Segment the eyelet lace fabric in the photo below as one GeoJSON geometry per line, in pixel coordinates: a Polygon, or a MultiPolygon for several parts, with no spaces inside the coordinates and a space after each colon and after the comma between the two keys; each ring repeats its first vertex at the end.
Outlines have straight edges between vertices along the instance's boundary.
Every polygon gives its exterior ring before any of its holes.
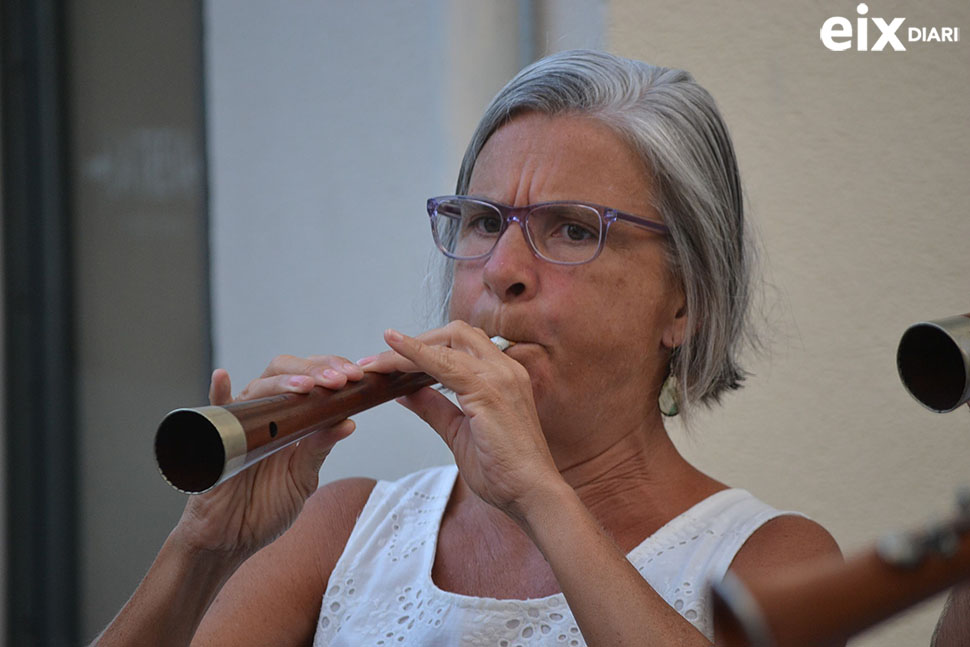
{"type": "MultiPolygon", "coordinates": [[[[332,574],[322,604],[313,647],[333,646],[376,647],[413,646],[508,647],[580,647],[586,644],[562,594],[527,600],[483,598],[457,594],[437,588],[431,577],[440,523],[458,471],[451,466],[420,471],[393,483],[381,481],[375,487],[332,574]]],[[[722,578],[738,550],[754,531],[773,517],[785,514],[763,503],[742,489],[719,491],[667,523],[628,554],[628,558],[655,590],[677,611],[712,640],[713,625],[706,583],[722,578]]]]}

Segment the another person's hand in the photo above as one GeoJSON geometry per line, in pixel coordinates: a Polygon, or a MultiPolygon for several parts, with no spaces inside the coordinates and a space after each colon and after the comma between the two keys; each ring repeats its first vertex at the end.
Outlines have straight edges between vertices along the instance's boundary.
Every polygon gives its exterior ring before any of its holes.
{"type": "Polygon", "coordinates": [[[527,498],[539,486],[561,479],[541,429],[536,410],[529,373],[522,365],[496,347],[484,331],[460,320],[413,338],[394,331],[385,332],[385,340],[393,350],[362,362],[368,371],[425,371],[455,394],[459,407],[437,390],[426,388],[398,400],[423,419],[442,437],[453,453],[463,479],[478,496],[517,519],[522,519],[527,498]]]}
{"type": "MultiPolygon", "coordinates": [[[[233,561],[242,561],[279,536],[294,522],[308,496],[317,488],[319,468],[334,445],[354,431],[355,424],[349,418],[328,429],[313,434],[265,459],[205,493],[191,496],[174,534],[190,549],[218,553],[233,561]]],[[[363,377],[363,370],[345,358],[334,356],[315,356],[308,358],[280,356],[272,361],[261,377],[251,381],[235,400],[249,400],[287,392],[306,393],[318,386],[336,390],[363,377]]],[[[209,396],[212,405],[232,403],[230,377],[224,369],[218,369],[212,375],[209,396]]]]}

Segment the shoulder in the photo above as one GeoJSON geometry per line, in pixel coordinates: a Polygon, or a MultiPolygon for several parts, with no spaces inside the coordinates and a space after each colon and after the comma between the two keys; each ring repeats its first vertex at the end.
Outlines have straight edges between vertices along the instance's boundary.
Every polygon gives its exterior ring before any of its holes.
{"type": "Polygon", "coordinates": [[[730,569],[740,580],[748,582],[782,581],[786,572],[800,573],[798,566],[811,564],[841,562],[842,554],[832,535],[823,527],[813,520],[795,514],[784,514],[768,521],[751,535],[736,555],[730,569]]]}
{"type": "Polygon", "coordinates": [[[307,500],[301,513],[291,527],[275,541],[265,547],[246,562],[245,566],[261,566],[271,570],[292,568],[300,571],[306,579],[311,575],[306,569],[312,564],[318,577],[313,580],[321,586],[325,587],[331,571],[342,553],[358,517],[365,506],[376,481],[366,478],[349,478],[328,483],[317,489],[307,500]]]}
{"type": "MultiPolygon", "coordinates": [[[[377,481],[367,478],[353,478],[336,481],[321,487],[309,498],[298,522],[308,529],[301,534],[314,541],[321,536],[326,536],[331,546],[324,547],[330,555],[320,555],[323,567],[331,570],[342,553],[358,521],[365,522],[360,516],[369,502],[367,519],[389,517],[393,509],[403,506],[416,505],[423,507],[431,500],[446,500],[450,497],[457,475],[457,468],[453,465],[426,468],[409,474],[393,481],[377,481]],[[335,547],[339,549],[334,552],[330,550],[335,547]]],[[[321,547],[317,545],[315,549],[319,555],[321,547]]]]}
{"type": "Polygon", "coordinates": [[[361,478],[351,478],[332,482],[318,488],[308,499],[302,512],[289,530],[250,559],[245,565],[260,573],[260,581],[263,577],[282,575],[283,579],[293,582],[293,578],[298,576],[313,597],[322,596],[333,568],[339,559],[353,530],[356,520],[366,504],[369,496],[376,483],[373,479],[361,478]]]}
{"type": "Polygon", "coordinates": [[[285,540],[290,550],[304,551],[316,557],[315,562],[322,582],[325,587],[331,571],[339,559],[359,517],[377,483],[374,479],[358,477],[333,481],[318,488],[308,499],[300,516],[292,528],[278,541],[285,540]]]}
{"type": "Polygon", "coordinates": [[[311,540],[320,538],[318,531],[329,537],[328,543],[340,544],[334,560],[334,564],[353,529],[356,520],[366,504],[377,482],[369,478],[348,478],[326,484],[317,489],[307,500],[299,522],[309,527],[305,535],[311,540]]]}
{"type": "Polygon", "coordinates": [[[786,567],[808,560],[825,557],[834,557],[841,558],[841,552],[835,540],[827,530],[815,521],[798,515],[786,514],[772,518],[765,523],[749,537],[733,559],[731,569],[743,579],[756,576],[760,573],[786,567]]]}

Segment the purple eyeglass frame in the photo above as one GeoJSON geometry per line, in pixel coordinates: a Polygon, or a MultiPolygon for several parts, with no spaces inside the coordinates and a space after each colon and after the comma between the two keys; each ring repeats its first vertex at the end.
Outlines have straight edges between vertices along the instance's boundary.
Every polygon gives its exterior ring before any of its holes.
{"type": "Polygon", "coordinates": [[[579,265],[591,262],[597,258],[603,249],[610,227],[615,221],[624,221],[645,228],[663,236],[669,235],[669,227],[654,220],[647,219],[601,205],[579,201],[550,201],[515,207],[483,198],[472,196],[447,195],[427,199],[427,208],[436,245],[447,257],[458,260],[478,260],[490,256],[497,245],[498,241],[508,228],[510,220],[520,225],[524,237],[534,255],[547,262],[563,265],[579,265]],[[597,250],[589,259],[577,262],[571,262],[554,260],[542,255],[532,240],[525,223],[529,213],[536,208],[557,205],[572,205],[586,207],[595,210],[601,219],[602,234],[599,238],[597,250]],[[496,238],[496,242],[488,252],[474,257],[458,257],[447,251],[439,240],[435,223],[438,206],[443,202],[449,200],[464,200],[487,205],[496,209],[502,218],[502,227],[496,238]]]}

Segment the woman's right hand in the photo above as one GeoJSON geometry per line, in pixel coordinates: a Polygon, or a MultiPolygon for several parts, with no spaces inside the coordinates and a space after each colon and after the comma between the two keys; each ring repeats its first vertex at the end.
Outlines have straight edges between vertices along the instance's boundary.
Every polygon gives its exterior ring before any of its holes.
{"type": "MultiPolygon", "coordinates": [[[[238,564],[283,533],[295,520],[306,500],[317,488],[319,468],[335,444],[352,433],[356,425],[348,419],[328,429],[315,433],[261,461],[207,492],[190,497],[173,537],[189,550],[216,553],[238,564]]],[[[338,390],[348,382],[362,379],[364,372],[355,364],[339,356],[315,356],[307,358],[280,356],[273,360],[261,376],[248,384],[235,401],[249,400],[287,392],[306,393],[318,386],[338,390]]],[[[226,370],[218,369],[212,375],[209,396],[211,405],[223,405],[232,402],[230,378],[226,370]]]]}

